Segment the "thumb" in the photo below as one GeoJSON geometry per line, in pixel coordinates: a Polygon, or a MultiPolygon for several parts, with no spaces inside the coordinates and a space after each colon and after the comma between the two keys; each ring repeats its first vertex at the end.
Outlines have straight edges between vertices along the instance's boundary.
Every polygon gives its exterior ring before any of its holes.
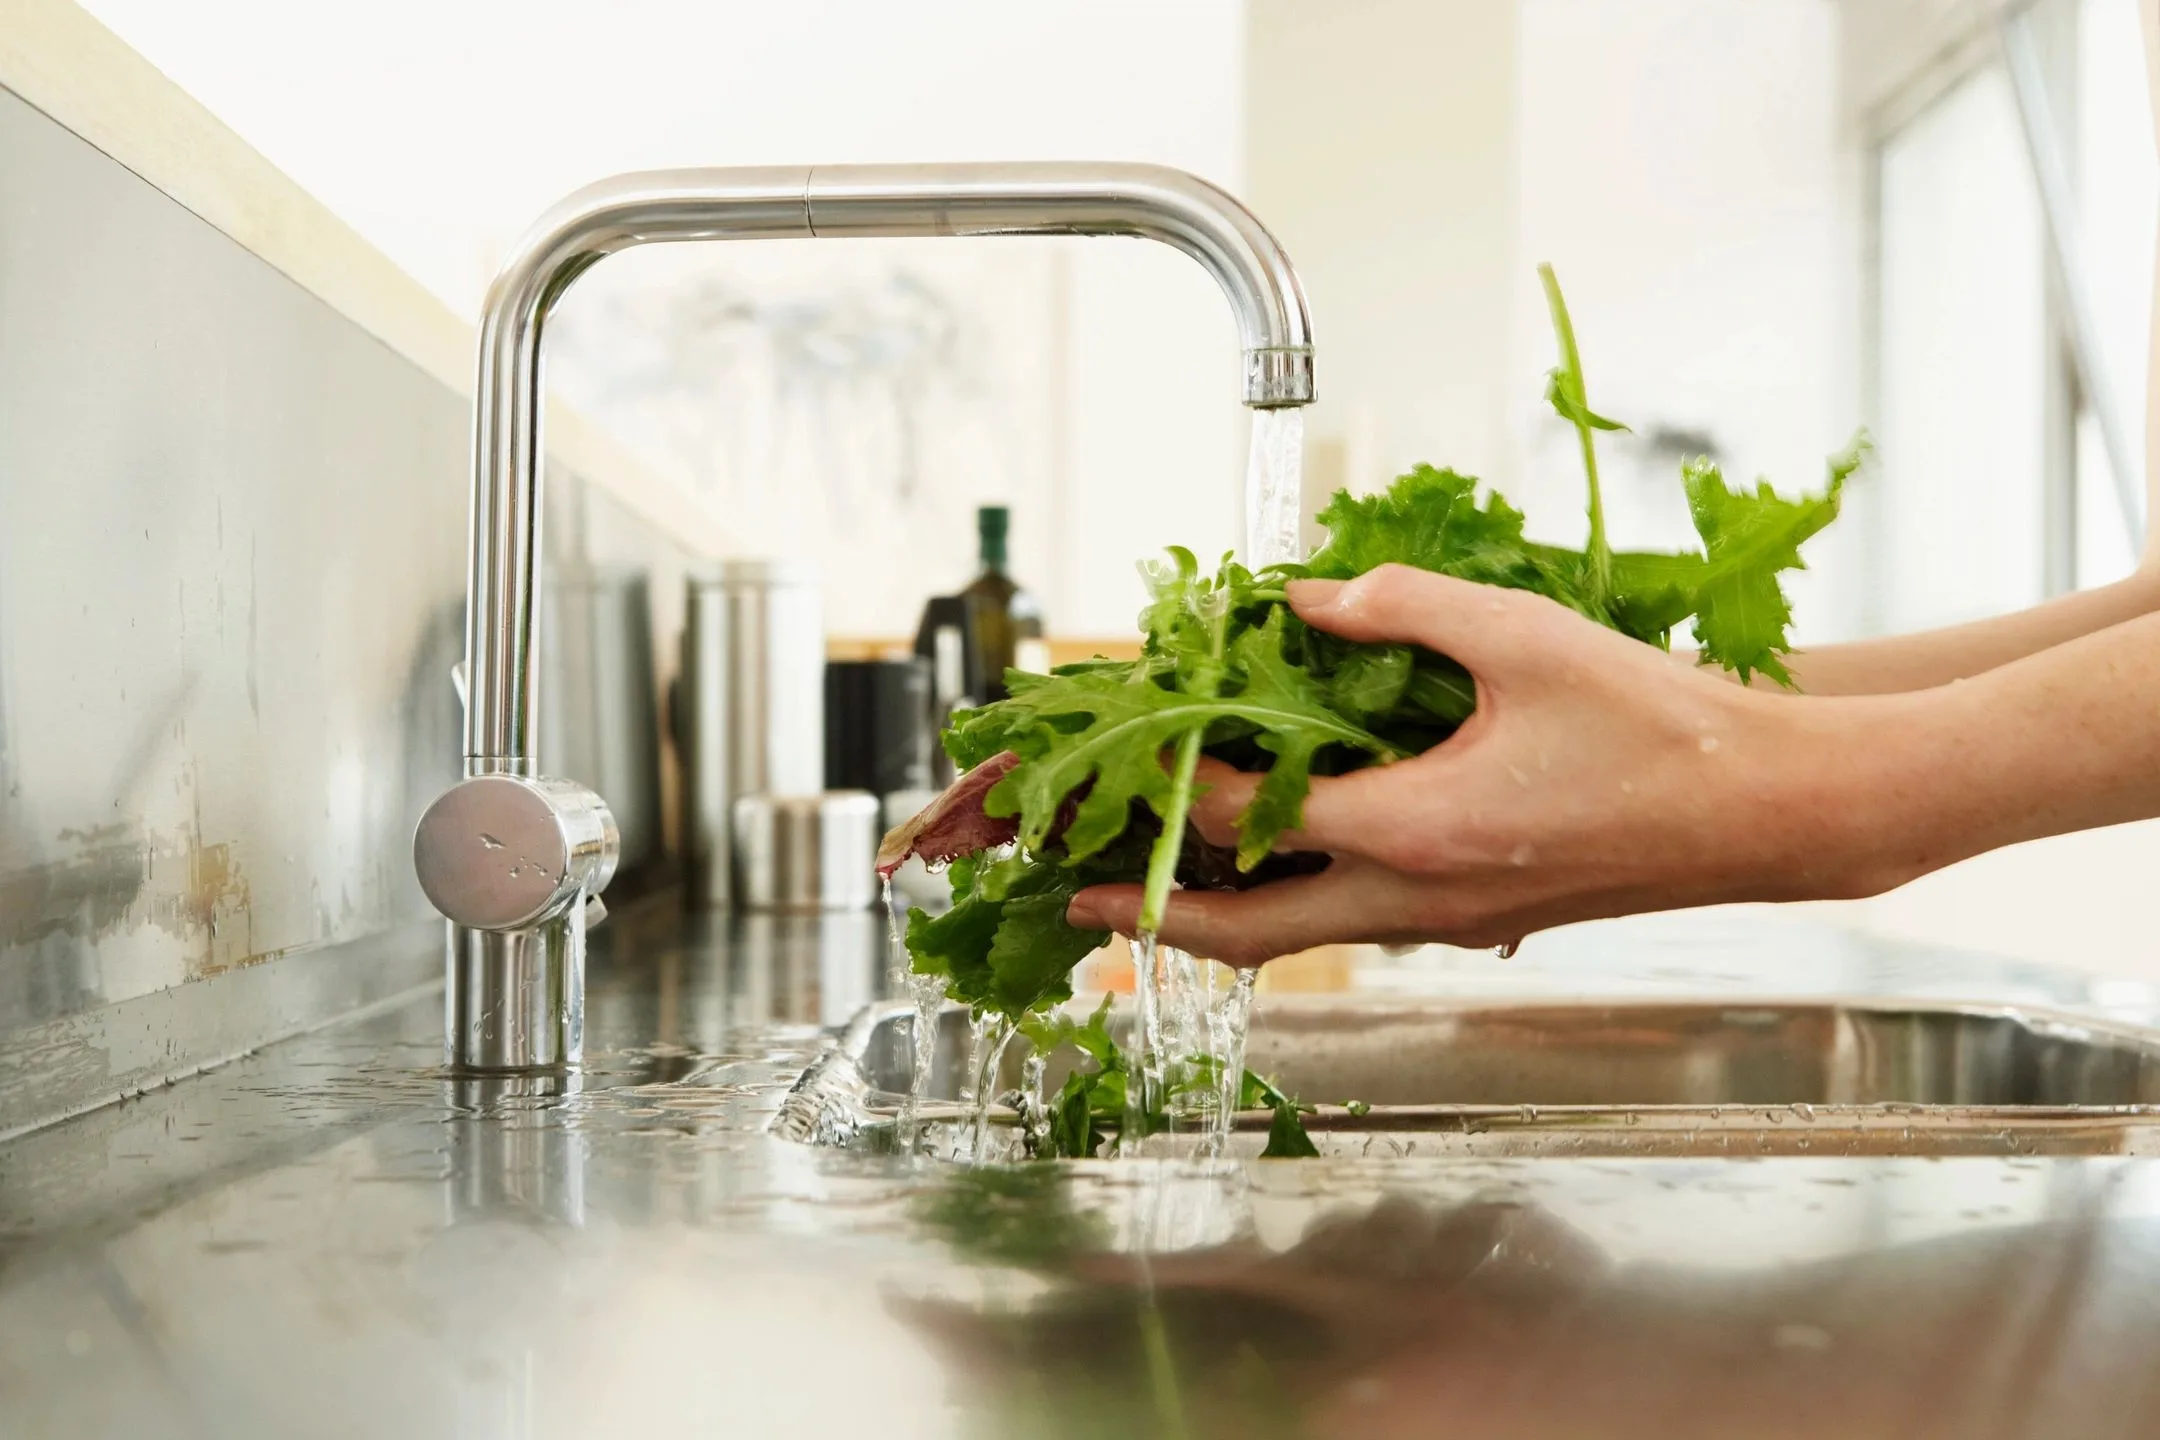
{"type": "Polygon", "coordinates": [[[1493,667],[1535,645],[1553,621],[1568,614],[1563,607],[1532,593],[1458,579],[1399,564],[1386,564],[1345,582],[1305,580],[1291,582],[1285,593],[1298,618],[1317,628],[1355,642],[1409,642],[1448,656],[1476,672],[1493,667]]]}

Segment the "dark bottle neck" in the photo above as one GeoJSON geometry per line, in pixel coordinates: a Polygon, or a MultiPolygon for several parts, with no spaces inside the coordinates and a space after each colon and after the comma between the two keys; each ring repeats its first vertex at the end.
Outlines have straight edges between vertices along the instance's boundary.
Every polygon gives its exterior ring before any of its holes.
{"type": "Polygon", "coordinates": [[[978,513],[979,559],[986,574],[1003,574],[1008,558],[1007,539],[1008,513],[1001,507],[983,507],[978,513]]]}

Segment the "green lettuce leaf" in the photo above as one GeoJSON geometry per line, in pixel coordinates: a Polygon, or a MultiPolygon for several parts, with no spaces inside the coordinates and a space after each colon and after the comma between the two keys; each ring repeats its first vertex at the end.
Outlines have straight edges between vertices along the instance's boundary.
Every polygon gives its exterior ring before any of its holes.
{"type": "Polygon", "coordinates": [[[1070,973],[1082,958],[1108,941],[1108,931],[1076,929],[1065,922],[1065,911],[1083,878],[1071,869],[1037,863],[1017,854],[999,859],[954,861],[952,868],[953,904],[945,914],[933,917],[919,907],[910,911],[905,941],[916,973],[944,976],[948,996],[973,1008],[1015,1018],[1070,998],[1070,973]]]}
{"type": "Polygon", "coordinates": [[[1691,462],[1683,472],[1691,514],[1707,554],[1693,585],[1694,632],[1704,661],[1723,665],[1745,680],[1757,670],[1789,688],[1793,679],[1779,656],[1789,653],[1790,607],[1777,576],[1784,570],[1805,568],[1798,546],[1837,518],[1844,482],[1859,468],[1868,449],[1864,435],[1829,461],[1827,486],[1822,493],[1788,501],[1763,480],[1753,492],[1728,490],[1718,467],[1704,459],[1691,462]]]}
{"type": "Polygon", "coordinates": [[[1276,606],[1264,628],[1246,631],[1231,645],[1225,694],[1191,694],[1137,676],[1120,681],[1103,674],[1076,675],[1029,693],[1029,727],[1011,746],[1023,759],[985,798],[988,814],[1019,817],[1020,843],[1029,852],[1044,848],[1069,796],[1087,787],[1059,841],[1068,862],[1090,858],[1125,830],[1133,801],[1143,802],[1161,818],[1170,818],[1174,785],[1162,752],[1189,732],[1232,721],[1285,766],[1283,779],[1267,787],[1241,820],[1241,851],[1249,844],[1262,856],[1301,806],[1307,768],[1321,746],[1340,745],[1380,760],[1395,756],[1390,745],[1331,710],[1323,685],[1281,655],[1288,613],[1276,606]]]}
{"type": "Polygon", "coordinates": [[[1285,572],[1315,578],[1350,579],[1391,562],[1468,580],[1551,593],[1565,582],[1549,570],[1524,536],[1524,514],[1493,493],[1480,506],[1475,478],[1421,464],[1393,481],[1385,491],[1359,498],[1339,490],[1317,517],[1330,537],[1302,566],[1284,567],[1285,572]]]}
{"type": "MultiPolygon", "coordinates": [[[[1070,994],[1069,969],[1107,936],[1073,930],[1062,918],[1072,896],[1090,883],[1144,883],[1143,916],[1157,913],[1177,868],[1198,758],[1207,755],[1263,776],[1238,825],[1237,867],[1252,871],[1286,831],[1298,829],[1311,779],[1419,753],[1445,741],[1477,706],[1476,683],[1455,660],[1411,644],[1357,644],[1306,626],[1287,609],[1283,582],[1300,577],[1351,579],[1387,563],[1539,594],[1642,642],[1668,648],[1673,629],[1691,619],[1704,661],[1791,685],[1784,571],[1801,568],[1800,546],[1836,516],[1844,483],[1867,453],[1864,436],[1831,460],[1825,492],[1786,500],[1765,484],[1734,491],[1709,461],[1689,463],[1680,477],[1703,550],[1674,554],[1612,551],[1606,539],[1595,436],[1625,427],[1591,409],[1572,322],[1550,266],[1540,271],[1560,353],[1545,398],[1577,435],[1588,497],[1589,542],[1580,550],[1529,540],[1523,513],[1464,473],[1420,464],[1371,496],[1337,492],[1318,516],[1329,537],[1307,560],[1253,574],[1227,557],[1209,572],[1184,548],[1141,567],[1147,586],[1139,659],[1062,666],[1048,676],[1008,674],[1008,699],[953,716],[943,742],[963,768],[1010,750],[1019,761],[985,799],[989,813],[1018,820],[1014,852],[953,865],[953,908],[941,917],[911,914],[907,939],[916,971],[945,977],[949,994],[973,1007],[1026,1020],[1070,994]]],[[[1090,1024],[1030,1032],[1039,1045],[1077,1044],[1096,1067],[1073,1077],[1049,1108],[1055,1152],[1092,1155],[1125,1117],[1127,1074],[1099,1011],[1090,1024]]],[[[1275,1109],[1269,1154],[1311,1153],[1293,1100],[1250,1076],[1248,1102],[1275,1109]]],[[[1141,1097],[1135,1113],[1149,1124],[1161,1097],[1141,1097]]]]}

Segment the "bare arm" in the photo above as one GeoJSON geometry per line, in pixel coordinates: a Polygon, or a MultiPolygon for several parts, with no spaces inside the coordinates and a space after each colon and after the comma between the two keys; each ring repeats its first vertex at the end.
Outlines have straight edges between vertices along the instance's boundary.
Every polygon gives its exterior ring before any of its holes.
{"type": "MultiPolygon", "coordinates": [[[[2160,569],[2142,568],[2129,577],[2105,586],[2057,597],[2031,609],[1930,631],[1796,651],[1787,663],[1803,693],[1820,696],[1886,694],[1927,688],[1971,677],[2094,632],[2160,610],[2160,569]]],[[[1757,676],[1753,688],[1776,690],[1775,682],[1757,676]]]]}
{"type": "MultiPolygon", "coordinates": [[[[1355,941],[1499,944],[1551,926],[1626,913],[1738,901],[1844,898],[1876,893],[1983,850],[2050,834],[2160,815],[2160,613],[2139,616],[2002,664],[1963,682],[1885,695],[1784,697],[1737,687],[1538,598],[1388,565],[1352,582],[1294,582],[1290,601],[1307,622],[1354,640],[1408,640],[1456,657],[1478,682],[1478,710],[1453,738],[1415,759],[1313,782],[1292,847],[1332,853],[1327,871],[1235,892],[1174,894],[1161,932],[1165,941],[1239,965],[1323,943],[1355,941]]],[[[1259,777],[1214,769],[1193,818],[1212,834],[1228,829],[1259,777]]],[[[1075,924],[1131,929],[1140,898],[1136,885],[1084,890],[1071,906],[1075,924]]]]}

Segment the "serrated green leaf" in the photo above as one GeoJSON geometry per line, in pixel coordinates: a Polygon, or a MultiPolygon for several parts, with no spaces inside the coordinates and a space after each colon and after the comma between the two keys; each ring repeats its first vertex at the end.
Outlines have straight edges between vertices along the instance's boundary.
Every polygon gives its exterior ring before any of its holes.
{"type": "Polygon", "coordinates": [[[1548,385],[1546,398],[1558,415],[1572,423],[1607,432],[1627,432],[1631,427],[1590,410],[1574,391],[1563,371],[1557,368],[1548,373],[1548,385]]]}
{"type": "MultiPolygon", "coordinates": [[[[1404,699],[1411,714],[1420,714],[1459,724],[1474,711],[1476,692],[1474,678],[1457,662],[1421,651],[1405,691],[1404,699]]],[[[1410,718],[1399,710],[1397,718],[1410,718]]]]}
{"type": "MultiPolygon", "coordinates": [[[[1330,537],[1305,563],[1274,566],[1256,577],[1227,558],[1207,575],[1189,550],[1142,568],[1148,591],[1139,661],[1097,660],[1008,681],[1009,699],[955,716],[944,740],[949,754],[969,768],[1009,749],[1019,761],[986,799],[990,813],[1018,818],[1018,853],[954,868],[955,907],[946,917],[911,916],[908,940],[918,970],[946,977],[949,993],[977,1007],[1025,1017],[1038,1048],[1077,1044],[1096,1066],[1067,1082],[1050,1114],[1054,1153],[1095,1154],[1106,1134],[1135,1123],[1149,1134],[1162,1123],[1159,1095],[1125,1115],[1127,1076],[1101,1009],[1085,1026],[1033,1014],[1069,992],[1070,966],[1104,937],[1074,932],[1062,919],[1071,895],[1088,883],[1145,881],[1142,917],[1158,913],[1176,866],[1196,765],[1203,752],[1262,775],[1239,823],[1238,865],[1249,870],[1300,820],[1313,772],[1339,773],[1440,744],[1476,707],[1476,683],[1456,661],[1411,645],[1359,645],[1305,626],[1287,613],[1283,582],[1302,576],[1347,580],[1390,562],[1541,595],[1636,639],[1665,647],[1673,627],[1693,615],[1705,661],[1791,681],[1782,661],[1790,616],[1778,575],[1799,565],[1798,545],[1835,515],[1840,486],[1865,455],[1865,437],[1833,460],[1826,495],[1785,501],[1767,487],[1732,492],[1711,465],[1689,466],[1683,478],[1704,551],[1677,554],[1613,553],[1605,538],[1593,435],[1626,427],[1590,409],[1567,305],[1548,266],[1540,269],[1563,363],[1549,376],[1548,402],[1578,433],[1588,492],[1590,542],[1579,551],[1526,539],[1522,513],[1466,475],[1421,464],[1375,495],[1336,494],[1319,516],[1330,537]]],[[[1274,1109],[1268,1154],[1313,1154],[1294,1100],[1249,1071],[1240,1083],[1241,1104],[1274,1109]]]]}
{"type": "Polygon", "coordinates": [[[1823,493],[1787,501],[1764,480],[1752,492],[1729,490],[1718,467],[1704,458],[1689,463],[1683,473],[1691,515],[1707,551],[1695,585],[1693,629],[1704,659],[1732,669],[1744,681],[1756,670],[1791,688],[1792,678],[1779,656],[1789,652],[1790,607],[1778,578],[1782,571],[1805,568],[1798,546],[1837,517],[1844,481],[1857,469],[1865,452],[1864,437],[1830,461],[1828,485],[1823,493]]]}
{"type": "Polygon", "coordinates": [[[910,911],[906,940],[914,972],[945,977],[948,996],[971,1007],[1019,1018],[1029,1011],[1069,998],[1072,966],[1108,940],[1108,931],[1078,930],[1066,923],[1064,913],[1081,882],[1073,872],[1015,855],[984,865],[953,865],[953,905],[944,915],[933,917],[918,908],[910,911]]]}
{"type": "Polygon", "coordinates": [[[1318,516],[1330,539],[1310,557],[1301,572],[1315,578],[1349,579],[1391,562],[1466,579],[1533,589],[1546,578],[1530,556],[1523,534],[1524,515],[1495,493],[1479,506],[1476,478],[1421,464],[1395,479],[1385,491],[1359,498],[1340,490],[1318,516]]]}
{"type": "Polygon", "coordinates": [[[1334,709],[1346,718],[1363,726],[1373,717],[1390,713],[1400,702],[1412,678],[1416,651],[1409,645],[1387,644],[1356,647],[1332,676],[1325,690],[1334,709]]]}
{"type": "Polygon", "coordinates": [[[1019,1027],[1036,1054],[1047,1057],[1061,1047],[1071,1045],[1106,1070],[1122,1066],[1122,1056],[1108,1030],[1108,1019],[1115,998],[1106,992],[1097,1008],[1085,1022],[1078,1022],[1061,1010],[1024,1016],[1019,1027]]]}
{"type": "Polygon", "coordinates": [[[1106,1137],[1095,1121],[1094,1084],[1091,1077],[1077,1071],[1069,1076],[1050,1109],[1051,1131],[1049,1138],[1054,1154],[1069,1158],[1093,1158],[1106,1137]]]}
{"type": "Polygon", "coordinates": [[[1236,691],[1222,696],[1190,694],[1151,683],[1119,682],[1096,676],[1075,676],[1052,696],[1047,686],[1027,698],[1035,702],[1029,731],[1014,747],[1023,759],[985,798],[989,814],[1019,816],[1020,843],[1030,851],[1042,849],[1069,795],[1088,786],[1059,842],[1073,861],[1093,855],[1124,831],[1132,802],[1139,800],[1167,819],[1175,789],[1161,753],[1187,734],[1221,720],[1237,720],[1306,757],[1323,745],[1342,745],[1380,759],[1394,754],[1386,743],[1330,710],[1319,683],[1280,657],[1284,612],[1276,608],[1266,629],[1246,632],[1232,648],[1230,671],[1236,691]]]}
{"type": "MultiPolygon", "coordinates": [[[[1324,745],[1349,743],[1331,720],[1327,692],[1305,671],[1288,663],[1281,652],[1285,618],[1278,611],[1263,629],[1244,633],[1233,648],[1234,669],[1243,677],[1242,703],[1264,705],[1269,715],[1302,717],[1299,723],[1280,722],[1267,726],[1255,739],[1274,759],[1239,819],[1238,868],[1249,871],[1270,853],[1278,837],[1300,825],[1313,757],[1324,745]]],[[[1384,759],[1384,748],[1375,741],[1358,745],[1384,759]]]]}
{"type": "Polygon", "coordinates": [[[1300,1117],[1300,1108],[1294,1102],[1274,1105],[1267,1142],[1260,1158],[1315,1158],[1319,1152],[1307,1133],[1300,1117]]]}
{"type": "Polygon", "coordinates": [[[1070,976],[1075,965],[1109,940],[1108,931],[1079,930],[1065,923],[1065,912],[1077,889],[1060,885],[1040,893],[1008,897],[987,958],[991,974],[988,1007],[1013,1018],[1039,1006],[1059,1003],[1071,997],[1070,976]]]}
{"type": "Polygon", "coordinates": [[[1671,629],[1694,612],[1704,572],[1704,561],[1699,552],[1669,553],[1617,552],[1612,557],[1613,590],[1607,605],[1615,628],[1647,642],[1665,646],[1671,629]]]}

